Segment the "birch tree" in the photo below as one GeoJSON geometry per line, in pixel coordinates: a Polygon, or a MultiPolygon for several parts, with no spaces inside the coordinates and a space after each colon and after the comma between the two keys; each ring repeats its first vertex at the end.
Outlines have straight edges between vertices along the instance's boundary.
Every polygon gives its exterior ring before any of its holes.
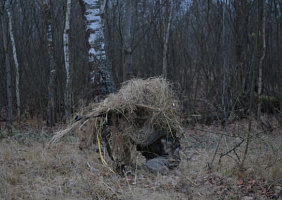
{"type": "Polygon", "coordinates": [[[12,98],[12,90],[11,71],[10,60],[9,56],[8,41],[8,35],[7,16],[5,12],[6,2],[7,1],[2,1],[0,7],[1,5],[1,21],[2,29],[3,45],[5,56],[5,60],[7,85],[7,100],[8,104],[7,113],[7,127],[9,132],[13,131],[12,130],[13,115],[12,98]]]}
{"type": "Polygon", "coordinates": [[[82,8],[85,21],[86,36],[88,43],[88,61],[90,69],[90,77],[91,83],[94,89],[94,100],[99,101],[100,95],[104,95],[115,91],[115,84],[113,78],[109,61],[106,54],[105,47],[105,39],[103,29],[103,16],[105,12],[105,8],[106,6],[107,0],[80,0],[82,8]]]}
{"type": "Polygon", "coordinates": [[[48,98],[47,121],[47,125],[51,127],[55,125],[54,100],[54,84],[56,71],[55,67],[56,65],[54,56],[53,43],[52,29],[51,22],[51,17],[50,4],[49,0],[42,0],[42,4],[44,12],[45,17],[45,21],[47,41],[48,48],[49,66],[50,74],[48,86],[48,98]]]}
{"type": "MultiPolygon", "coordinates": [[[[20,119],[21,114],[20,110],[21,106],[20,95],[19,82],[20,78],[19,69],[19,64],[17,56],[16,46],[15,41],[13,30],[13,28],[12,21],[13,21],[10,9],[10,5],[6,4],[6,9],[8,17],[9,25],[9,31],[12,48],[14,62],[16,70],[16,86],[15,84],[16,89],[16,93],[17,111],[17,117],[19,121],[20,119]]],[[[9,2],[10,1],[6,2],[9,3],[9,2]]]]}
{"type": "Polygon", "coordinates": [[[71,3],[71,0],[67,0],[67,5],[65,21],[65,26],[63,35],[64,47],[64,57],[66,73],[66,77],[65,94],[65,100],[64,98],[65,104],[65,114],[67,124],[70,120],[71,118],[71,114],[70,95],[70,83],[71,79],[70,74],[70,66],[69,47],[69,40],[70,22],[71,3]]]}

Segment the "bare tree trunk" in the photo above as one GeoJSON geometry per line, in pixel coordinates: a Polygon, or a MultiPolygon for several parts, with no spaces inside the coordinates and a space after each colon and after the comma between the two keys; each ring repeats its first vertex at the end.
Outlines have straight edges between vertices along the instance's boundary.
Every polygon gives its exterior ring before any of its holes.
{"type": "Polygon", "coordinates": [[[19,81],[20,77],[19,72],[19,63],[17,57],[16,46],[13,32],[12,21],[12,17],[9,6],[7,6],[6,9],[8,15],[9,23],[9,30],[11,42],[13,50],[13,55],[16,71],[16,86],[15,84],[16,89],[16,93],[17,109],[17,119],[20,120],[21,113],[20,111],[21,105],[20,96],[19,81]]]}
{"type": "Polygon", "coordinates": [[[132,0],[126,0],[125,4],[125,12],[126,18],[125,16],[124,39],[123,46],[124,50],[125,58],[124,56],[123,73],[123,81],[129,80],[129,79],[133,78],[132,53],[131,41],[132,39],[131,34],[132,16],[132,0]]]}
{"type": "Polygon", "coordinates": [[[259,97],[258,106],[257,115],[257,119],[260,119],[261,111],[261,103],[262,105],[261,99],[262,89],[262,85],[263,67],[263,63],[265,56],[266,47],[265,34],[265,29],[266,17],[265,4],[265,0],[262,0],[262,55],[259,62],[259,69],[258,86],[258,99],[259,97]]]}
{"type": "Polygon", "coordinates": [[[85,20],[85,27],[87,35],[88,47],[88,53],[89,57],[88,61],[90,69],[90,75],[91,83],[94,89],[94,101],[100,101],[100,96],[116,91],[115,84],[113,78],[110,64],[106,54],[105,47],[105,39],[103,29],[103,17],[105,10],[106,0],[95,0],[91,1],[85,0],[80,0],[85,20]]]}
{"type": "MultiPolygon", "coordinates": [[[[12,130],[13,116],[12,97],[12,92],[11,73],[10,60],[9,56],[8,43],[8,29],[6,21],[6,16],[4,10],[1,10],[1,18],[2,30],[3,40],[3,44],[5,55],[6,74],[7,80],[7,93],[8,109],[7,127],[9,132],[13,131],[12,130]]],[[[1,2],[1,6],[3,9],[3,5],[1,2]]],[[[5,3],[4,1],[4,5],[5,7],[5,3]]]]}
{"type": "MultiPolygon", "coordinates": [[[[163,37],[163,44],[164,42],[163,51],[163,62],[162,75],[165,79],[167,76],[167,67],[168,63],[167,58],[167,54],[169,38],[170,28],[172,18],[173,4],[173,0],[170,0],[170,5],[169,16],[166,26],[165,24],[165,20],[163,21],[164,23],[164,29],[165,29],[163,37]]],[[[163,12],[163,13],[165,17],[165,12],[163,12]]],[[[165,5],[163,8],[165,9],[165,5]]]]}
{"type": "Polygon", "coordinates": [[[56,67],[55,61],[53,47],[53,40],[51,22],[51,17],[50,4],[49,0],[42,0],[42,3],[45,16],[46,33],[47,37],[48,49],[49,62],[50,74],[48,86],[48,97],[47,122],[47,126],[49,126],[51,127],[55,125],[54,97],[54,85],[56,72],[55,65],[56,67]]]}
{"type": "Polygon", "coordinates": [[[67,0],[67,7],[66,12],[65,25],[63,37],[64,43],[64,57],[65,61],[66,77],[65,96],[65,100],[64,98],[65,104],[65,112],[66,122],[69,123],[71,118],[71,113],[70,88],[70,80],[71,82],[70,73],[70,67],[69,48],[69,40],[70,22],[71,3],[71,0],[67,0]]]}

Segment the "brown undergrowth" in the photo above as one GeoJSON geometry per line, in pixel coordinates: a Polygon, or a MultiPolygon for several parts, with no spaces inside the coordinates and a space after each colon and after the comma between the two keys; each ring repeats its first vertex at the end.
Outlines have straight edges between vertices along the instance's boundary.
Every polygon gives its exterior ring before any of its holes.
{"type": "MultiPolygon", "coordinates": [[[[242,120],[229,125],[229,132],[230,136],[223,140],[213,165],[209,165],[213,156],[218,139],[224,130],[222,126],[214,124],[208,126],[197,124],[184,130],[184,135],[181,139],[182,149],[180,154],[182,160],[179,166],[167,174],[152,173],[143,168],[144,158],[140,154],[136,154],[137,161],[135,166],[124,169],[124,175],[115,174],[102,164],[99,153],[96,152],[97,145],[93,145],[90,149],[82,150],[78,148],[79,143],[76,137],[68,136],[62,142],[58,143],[51,148],[47,148],[48,139],[40,140],[42,133],[35,134],[39,137],[15,137],[5,138],[0,141],[0,199],[123,199],[242,199],[274,199],[281,200],[282,190],[282,179],[281,128],[273,126],[272,132],[262,132],[256,128],[256,122],[253,122],[253,129],[250,147],[244,167],[245,171],[238,171],[237,159],[234,152],[227,156],[223,156],[219,162],[220,155],[234,146],[244,136],[247,129],[247,121],[242,120]]],[[[240,159],[244,149],[244,144],[235,150],[240,159]]]]}

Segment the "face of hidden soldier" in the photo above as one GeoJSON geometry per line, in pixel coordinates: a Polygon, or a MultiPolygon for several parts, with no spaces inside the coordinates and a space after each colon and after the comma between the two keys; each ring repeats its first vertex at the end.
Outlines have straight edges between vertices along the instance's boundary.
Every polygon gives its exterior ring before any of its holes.
{"type": "Polygon", "coordinates": [[[151,144],[147,146],[145,146],[137,145],[137,150],[141,152],[143,156],[145,156],[147,160],[155,158],[160,156],[172,158],[172,157],[179,158],[179,152],[180,144],[178,138],[174,139],[170,137],[168,138],[161,138],[151,144]]]}

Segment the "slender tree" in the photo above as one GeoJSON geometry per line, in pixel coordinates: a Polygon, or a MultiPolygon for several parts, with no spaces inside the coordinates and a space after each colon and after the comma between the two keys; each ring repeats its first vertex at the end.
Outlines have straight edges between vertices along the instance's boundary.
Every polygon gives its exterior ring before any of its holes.
{"type": "MultiPolygon", "coordinates": [[[[163,64],[162,69],[162,73],[163,77],[167,78],[167,70],[168,62],[167,57],[169,38],[170,29],[172,17],[173,9],[173,0],[170,0],[169,10],[167,23],[165,23],[165,20],[163,20],[164,24],[164,26],[163,26],[165,30],[163,34],[163,56],[162,60],[163,64]]],[[[166,12],[164,11],[164,13],[163,11],[164,17],[166,12]]],[[[165,6],[163,8],[165,11],[165,6]]]]}
{"type": "Polygon", "coordinates": [[[53,41],[52,29],[51,22],[51,18],[50,1],[48,0],[42,0],[42,4],[45,17],[45,24],[47,40],[48,49],[49,65],[49,71],[50,71],[48,87],[48,103],[47,116],[48,114],[47,121],[47,125],[51,127],[55,125],[55,113],[54,109],[55,105],[54,98],[54,89],[56,70],[56,65],[54,56],[53,41]]]}
{"type": "Polygon", "coordinates": [[[17,55],[16,45],[13,30],[13,26],[12,21],[13,23],[13,18],[10,9],[10,3],[11,2],[7,1],[6,11],[7,11],[9,23],[9,31],[11,43],[13,51],[13,57],[16,70],[16,83],[15,85],[16,89],[16,93],[17,111],[17,116],[18,120],[20,120],[21,114],[21,109],[20,92],[19,82],[20,80],[20,72],[19,74],[20,69],[17,55]]]}
{"type": "Polygon", "coordinates": [[[259,70],[258,85],[258,96],[259,100],[258,103],[257,118],[260,119],[261,111],[261,107],[262,103],[261,98],[262,90],[262,86],[263,68],[263,64],[266,52],[266,46],[265,33],[266,15],[266,8],[265,0],[262,0],[262,23],[261,28],[262,32],[261,36],[262,40],[262,53],[261,57],[259,61],[259,67],[258,72],[259,70]]]}
{"type": "Polygon", "coordinates": [[[65,95],[64,99],[65,103],[65,112],[66,122],[69,123],[71,118],[71,108],[70,87],[70,83],[71,79],[70,74],[70,66],[69,47],[69,39],[70,23],[71,5],[71,0],[67,0],[67,5],[65,21],[65,25],[63,37],[64,43],[64,56],[65,64],[66,76],[65,95]]]}
{"type": "Polygon", "coordinates": [[[5,57],[6,75],[7,83],[6,81],[7,87],[7,100],[8,104],[7,109],[8,113],[7,124],[8,131],[10,132],[12,131],[13,117],[12,95],[12,89],[11,72],[10,59],[9,55],[8,40],[8,35],[7,16],[5,10],[7,1],[2,1],[1,4],[1,23],[2,27],[3,45],[5,57]]]}
{"type": "Polygon", "coordinates": [[[123,76],[123,81],[128,80],[133,77],[133,73],[132,56],[132,45],[131,47],[132,39],[131,29],[132,25],[132,0],[126,0],[125,3],[125,15],[124,28],[123,41],[124,57],[123,76]]]}

